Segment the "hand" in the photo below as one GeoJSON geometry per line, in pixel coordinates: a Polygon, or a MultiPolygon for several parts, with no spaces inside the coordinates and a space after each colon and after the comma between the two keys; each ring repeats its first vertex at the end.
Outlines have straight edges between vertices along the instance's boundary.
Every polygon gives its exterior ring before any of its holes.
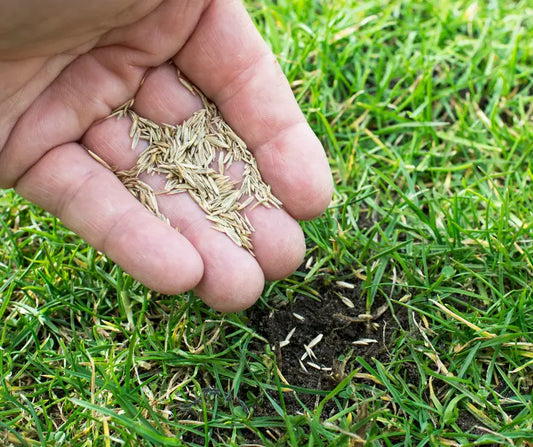
{"type": "MultiPolygon", "coordinates": [[[[0,187],[14,187],[18,193],[59,217],[70,228],[145,285],[162,293],[173,294],[192,289],[208,304],[223,312],[248,308],[260,295],[266,279],[279,279],[291,273],[300,264],[305,250],[303,234],[295,219],[313,219],[327,207],[332,193],[332,181],[326,158],[319,141],[308,126],[277,63],[239,1],[223,0],[134,0],[82,2],[73,9],[68,1],[24,1],[2,4],[3,16],[14,19],[0,26],[0,187]],[[111,110],[134,96],[136,113],[159,122],[179,123],[200,107],[199,99],[194,97],[177,81],[175,69],[165,62],[170,60],[219,107],[227,122],[245,140],[256,157],[262,176],[285,206],[282,210],[259,207],[245,211],[256,230],[252,237],[256,258],[234,244],[227,236],[212,229],[199,207],[185,194],[159,198],[159,207],[179,232],[152,215],[124,187],[114,174],[90,156],[85,146],[118,170],[133,166],[136,155],[131,149],[128,120],[103,120],[111,110]]],[[[148,180],[155,185],[162,180],[155,177],[148,180]]]]}

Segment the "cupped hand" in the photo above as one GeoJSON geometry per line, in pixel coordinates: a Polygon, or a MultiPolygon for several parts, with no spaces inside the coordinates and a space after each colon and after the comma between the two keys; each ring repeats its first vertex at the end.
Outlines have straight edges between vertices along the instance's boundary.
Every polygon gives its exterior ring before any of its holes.
{"type": "MultiPolygon", "coordinates": [[[[122,268],[150,288],[170,295],[193,289],[208,304],[221,311],[233,311],[249,307],[259,296],[266,280],[282,278],[297,268],[305,252],[303,233],[295,219],[313,219],[327,207],[332,193],[332,181],[324,151],[304,118],[274,56],[256,30],[240,1],[224,0],[109,1],[82,2],[74,11],[67,1],[26,1],[0,7],[9,21],[0,26],[0,187],[14,187],[18,193],[59,217],[69,227],[97,249],[103,251],[122,268]],[[116,170],[132,167],[142,146],[132,152],[128,120],[104,120],[115,107],[134,97],[136,113],[158,122],[179,123],[202,106],[199,98],[191,95],[177,80],[175,68],[167,63],[171,59],[181,72],[217,104],[227,122],[244,139],[255,156],[262,176],[285,206],[281,210],[258,207],[243,210],[256,230],[252,237],[256,257],[234,244],[227,236],[215,230],[189,195],[158,196],[160,210],[170,219],[171,227],[151,214],[125,188],[115,175],[87,153],[87,147],[116,170]]],[[[156,176],[144,179],[156,188],[164,181],[156,176]]]]}

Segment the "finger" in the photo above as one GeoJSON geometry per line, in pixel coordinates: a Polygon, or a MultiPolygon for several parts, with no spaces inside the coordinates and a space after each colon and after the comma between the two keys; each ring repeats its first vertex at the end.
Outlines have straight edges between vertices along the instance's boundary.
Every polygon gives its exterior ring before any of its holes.
{"type": "Polygon", "coordinates": [[[311,218],[321,213],[328,206],[332,193],[332,180],[326,156],[320,143],[308,125],[295,100],[288,83],[274,57],[258,33],[240,1],[234,0],[214,0],[203,14],[194,33],[174,59],[181,70],[211,98],[216,102],[228,122],[253,150],[263,176],[272,186],[272,190],[284,203],[288,211],[296,218],[311,218]]]}
{"type": "Polygon", "coordinates": [[[134,110],[140,115],[159,123],[178,124],[187,119],[203,106],[202,102],[199,96],[191,94],[178,80],[178,74],[174,65],[164,64],[150,71],[146,76],[142,85],[135,96],[134,110]]]}
{"type": "MultiPolygon", "coordinates": [[[[268,209],[251,205],[243,212],[249,219],[256,230],[251,236],[256,258],[268,280],[280,279],[292,273],[300,264],[305,253],[305,242],[303,234],[299,225],[285,210],[272,208],[268,209]]],[[[203,106],[199,97],[191,94],[178,80],[175,68],[169,65],[163,65],[150,73],[145,80],[135,99],[135,108],[138,113],[157,122],[178,123],[189,117],[203,106]]],[[[242,165],[234,164],[232,169],[225,171],[235,181],[241,181],[242,165]]],[[[172,200],[168,200],[168,209],[172,208],[172,200]]],[[[204,263],[209,262],[204,255],[204,263]]]]}
{"type": "Polygon", "coordinates": [[[52,149],[19,180],[16,190],[24,197],[59,217],[66,226],[77,233],[90,244],[107,255],[135,278],[150,288],[165,294],[176,294],[192,289],[202,278],[203,266],[200,256],[186,238],[147,211],[123,186],[113,173],[91,158],[79,144],[71,143],[52,149]]]}

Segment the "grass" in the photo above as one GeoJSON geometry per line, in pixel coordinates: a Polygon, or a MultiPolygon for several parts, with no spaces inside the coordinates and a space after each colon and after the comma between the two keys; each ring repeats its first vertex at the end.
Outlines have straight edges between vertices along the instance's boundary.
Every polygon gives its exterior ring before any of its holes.
{"type": "Polygon", "coordinates": [[[384,357],[346,352],[343,375],[328,389],[287,386],[266,339],[250,323],[249,314],[218,315],[192,296],[169,297],[152,294],[63,227],[61,223],[9,191],[0,194],[0,438],[3,445],[144,446],[181,445],[356,446],[533,445],[533,258],[531,249],[533,232],[532,154],[533,143],[533,10],[528,1],[367,1],[257,0],[247,3],[252,16],[277,55],[307,117],[327,149],[336,183],[334,203],[321,219],[303,224],[307,237],[309,267],[286,280],[267,285],[258,309],[301,296],[316,298],[326,285],[342,280],[360,284],[360,297],[370,312],[379,301],[388,304],[395,330],[384,357]],[[313,406],[303,398],[312,395],[313,406]]]}

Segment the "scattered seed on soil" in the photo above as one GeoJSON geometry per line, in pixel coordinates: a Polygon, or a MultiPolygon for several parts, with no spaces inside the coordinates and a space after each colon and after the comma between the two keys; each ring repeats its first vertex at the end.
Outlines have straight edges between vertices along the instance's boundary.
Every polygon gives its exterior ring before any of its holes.
{"type": "Polygon", "coordinates": [[[293,328],[288,334],[284,340],[279,343],[279,347],[282,348],[289,345],[290,344],[290,340],[292,337],[296,329],[297,328],[293,328]]]}
{"type": "Polygon", "coordinates": [[[308,365],[317,370],[321,371],[328,372],[332,371],[332,368],[328,367],[324,367],[317,364],[313,362],[309,362],[308,360],[307,365],[308,365]]]}
{"type": "Polygon", "coordinates": [[[316,359],[316,357],[313,351],[309,347],[308,345],[305,345],[303,346],[305,351],[303,355],[300,358],[301,361],[305,360],[308,357],[315,359],[316,359]]]}
{"type": "Polygon", "coordinates": [[[344,304],[349,308],[351,309],[355,307],[354,303],[348,298],[342,295],[339,295],[339,297],[343,303],[344,304]]]}
{"type": "Polygon", "coordinates": [[[374,339],[363,338],[352,342],[352,345],[357,345],[366,346],[373,343],[378,343],[378,341],[374,339]]]}
{"type": "Polygon", "coordinates": [[[350,289],[354,289],[355,287],[355,285],[344,281],[336,281],[337,286],[344,288],[350,289]]]}
{"type": "Polygon", "coordinates": [[[309,348],[313,348],[315,346],[322,340],[323,336],[322,332],[321,334],[317,335],[308,345],[309,348]]]}
{"type": "Polygon", "coordinates": [[[312,349],[314,347],[322,340],[324,334],[320,334],[314,338],[309,344],[304,344],[305,353],[304,353],[300,359],[302,361],[309,356],[311,358],[316,359],[316,357],[312,349]]]}
{"type": "Polygon", "coordinates": [[[284,341],[289,342],[293,335],[296,329],[297,328],[293,328],[288,334],[285,339],[284,341]]]}
{"type": "Polygon", "coordinates": [[[259,205],[280,208],[283,203],[272,194],[270,186],[262,180],[255,159],[243,141],[224,120],[216,106],[204,96],[199,89],[180,77],[178,79],[191,93],[199,96],[203,102],[204,108],[198,111],[180,125],[160,124],[138,115],[131,108],[135,100],[130,100],[113,111],[110,116],[118,119],[129,117],[132,122],[129,135],[132,140],[132,149],[136,148],[140,140],[149,143],[139,156],[134,167],[130,169],[116,172],[117,176],[131,193],[149,210],[164,221],[169,220],[160,212],[157,201],[157,195],[187,193],[204,211],[213,228],[226,234],[235,244],[244,248],[254,255],[251,237],[254,230],[247,216],[239,212],[256,201],[252,207],[259,205]],[[158,174],[166,176],[166,184],[163,191],[156,192],[146,183],[138,179],[143,174],[153,175],[158,174]],[[238,187],[234,181],[224,174],[233,162],[241,162],[244,166],[241,185],[238,187]]]}

